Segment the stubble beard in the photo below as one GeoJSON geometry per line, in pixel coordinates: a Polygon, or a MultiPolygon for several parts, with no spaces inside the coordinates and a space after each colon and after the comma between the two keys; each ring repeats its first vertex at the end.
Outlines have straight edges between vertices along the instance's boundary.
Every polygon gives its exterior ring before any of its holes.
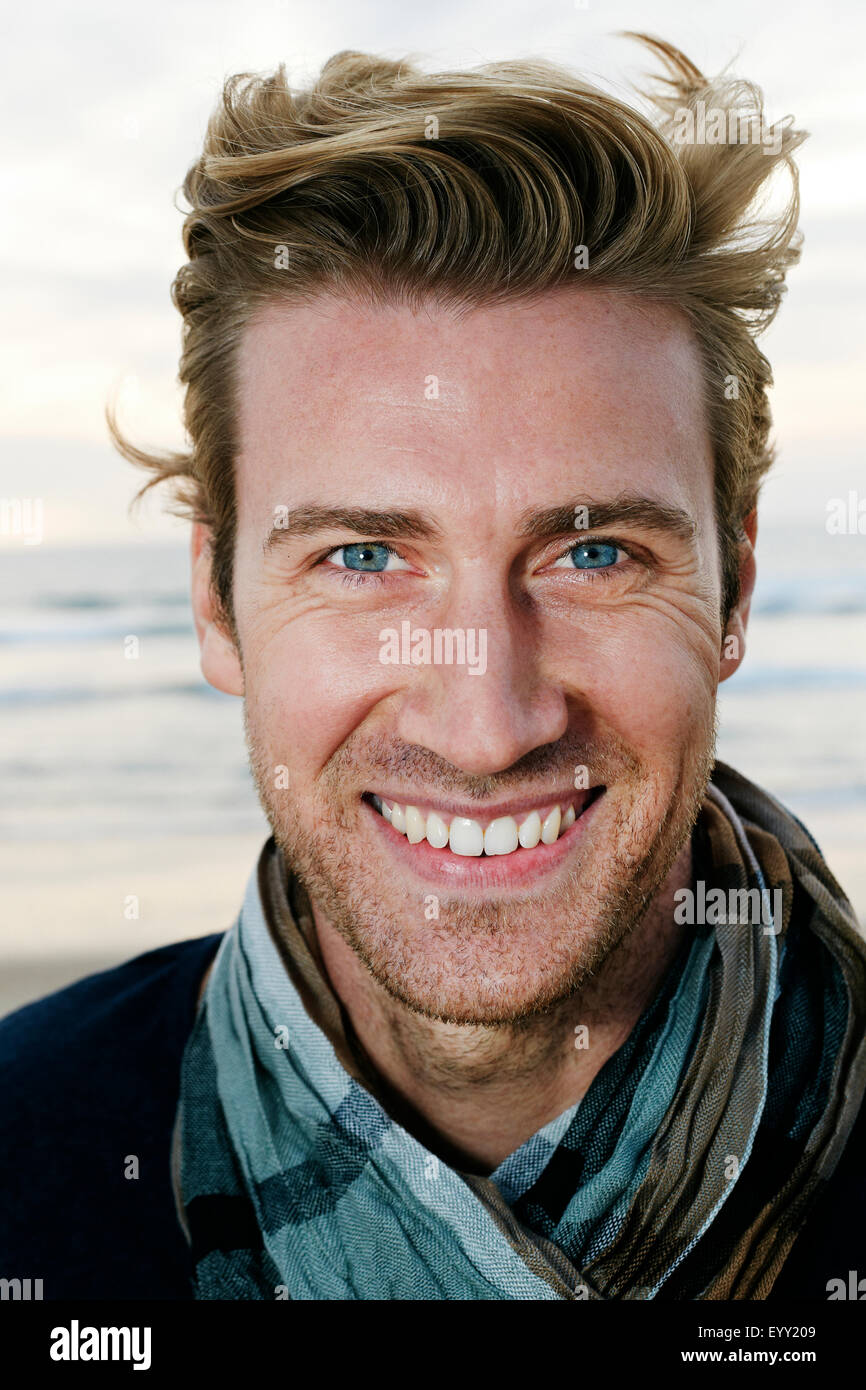
{"type": "Polygon", "coordinates": [[[638,762],[621,743],[610,740],[589,747],[572,743],[557,757],[558,744],[528,756],[507,776],[469,781],[452,770],[431,777],[432,756],[422,749],[398,749],[381,737],[344,743],[318,777],[315,792],[298,795],[292,787],[291,763],[259,729],[248,699],[243,709],[250,762],[259,797],[289,869],[308,893],[316,918],[329,922],[391,999],[424,1019],[480,1027],[518,1026],[554,1011],[594,979],[645,915],[693,830],[712,769],[716,728],[681,751],[679,774],[664,799],[659,799],[660,776],[638,762]],[[369,832],[363,831],[358,790],[347,803],[344,788],[374,788],[383,774],[399,769],[401,783],[412,785],[412,764],[417,764],[417,785],[487,799],[536,779],[541,763],[560,769],[584,763],[608,788],[595,817],[553,887],[506,898],[437,894],[438,918],[430,916],[434,890],[420,884],[413,896],[402,883],[388,884],[387,865],[372,855],[369,832]],[[274,769],[281,764],[289,768],[287,789],[275,788],[274,769]]]}

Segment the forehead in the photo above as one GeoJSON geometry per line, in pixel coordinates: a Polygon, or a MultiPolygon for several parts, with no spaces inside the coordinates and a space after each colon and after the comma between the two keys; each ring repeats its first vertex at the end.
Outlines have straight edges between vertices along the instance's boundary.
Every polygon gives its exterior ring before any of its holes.
{"type": "Polygon", "coordinates": [[[582,288],[456,313],[432,301],[421,308],[366,305],[325,296],[309,305],[269,304],[248,325],[239,348],[239,446],[237,472],[239,518],[302,500],[357,505],[433,500],[463,516],[477,506],[527,508],[555,494],[638,491],[688,507],[696,517],[712,498],[712,460],[704,413],[700,357],[686,320],[678,311],[621,291],[582,288]]]}

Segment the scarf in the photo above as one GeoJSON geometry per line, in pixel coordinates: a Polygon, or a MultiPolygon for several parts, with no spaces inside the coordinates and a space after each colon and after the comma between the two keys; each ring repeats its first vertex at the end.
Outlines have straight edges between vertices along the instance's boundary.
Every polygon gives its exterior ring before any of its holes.
{"type": "Polygon", "coordinates": [[[183,1060],[172,1160],[178,1213],[192,1251],[198,1299],[765,1299],[805,1219],[837,1165],[866,1089],[866,949],[852,909],[803,825],[773,797],[717,762],[693,836],[694,863],[702,868],[706,923],[688,927],[678,955],[631,1034],[598,1072],[580,1102],[527,1140],[487,1178],[459,1172],[418,1142],[367,1060],[323,969],[307,900],[270,840],[252,877],[238,920],[220,944],[183,1060]],[[760,901],[758,921],[718,907],[760,901]]]}

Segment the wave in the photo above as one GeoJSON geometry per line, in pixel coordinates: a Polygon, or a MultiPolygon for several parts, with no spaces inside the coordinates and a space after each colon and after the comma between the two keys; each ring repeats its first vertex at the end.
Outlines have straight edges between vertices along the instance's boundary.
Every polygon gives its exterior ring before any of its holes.
{"type": "Polygon", "coordinates": [[[806,590],[794,593],[786,590],[762,595],[756,594],[752,607],[754,613],[771,617],[790,616],[850,616],[866,613],[866,593],[857,591],[824,595],[818,589],[813,592],[806,590]]]}
{"type": "MultiPolygon", "coordinates": [[[[129,600],[108,594],[93,592],[43,595],[35,605],[37,610],[58,611],[106,611],[120,609],[129,606],[129,600]]],[[[145,607],[185,607],[189,605],[189,594],[184,592],[150,593],[140,595],[140,604],[145,607]]]]}
{"type": "Polygon", "coordinates": [[[729,682],[720,688],[720,694],[734,696],[737,692],[744,693],[776,692],[787,690],[801,692],[812,690],[834,690],[860,689],[866,686],[866,668],[812,668],[808,666],[748,667],[748,657],[729,682]]]}
{"type": "Polygon", "coordinates": [[[236,698],[217,690],[203,681],[156,683],[144,686],[91,688],[87,687],[58,687],[22,688],[0,691],[0,707],[8,708],[57,705],[61,706],[78,705],[103,701],[115,705],[125,700],[136,700],[157,697],[186,697],[214,699],[228,702],[236,698]]]}
{"type": "Polygon", "coordinates": [[[155,615],[144,618],[128,611],[120,617],[111,617],[102,622],[94,621],[89,618],[60,626],[55,622],[19,620],[11,624],[7,621],[0,629],[0,645],[14,645],[65,644],[101,641],[120,641],[131,635],[141,638],[188,637],[195,635],[191,616],[186,614],[183,620],[166,620],[155,615]]]}

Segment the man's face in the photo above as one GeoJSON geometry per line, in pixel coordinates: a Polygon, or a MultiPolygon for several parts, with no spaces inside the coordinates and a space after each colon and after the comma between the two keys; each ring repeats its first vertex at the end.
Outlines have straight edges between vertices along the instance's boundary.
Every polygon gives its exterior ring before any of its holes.
{"type": "Polygon", "coordinates": [[[685,322],[675,312],[621,293],[572,290],[456,315],[439,306],[374,309],[327,297],[308,307],[270,306],[249,326],[241,348],[234,609],[243,665],[211,619],[203,559],[196,588],[204,673],[216,686],[245,696],[247,734],[259,793],[281,847],[310,894],[318,922],[338,931],[388,991],[417,1012],[458,1022],[496,1023],[540,1013],[571,993],[641,917],[687,839],[712,763],[716,687],[738,664],[722,654],[720,563],[713,508],[713,466],[703,413],[700,363],[685,322]]]}

